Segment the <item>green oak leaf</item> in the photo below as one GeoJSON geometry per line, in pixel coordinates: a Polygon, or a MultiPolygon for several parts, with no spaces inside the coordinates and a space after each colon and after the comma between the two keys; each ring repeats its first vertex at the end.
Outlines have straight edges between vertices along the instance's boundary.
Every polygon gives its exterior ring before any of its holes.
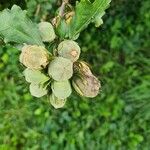
{"type": "Polygon", "coordinates": [[[43,85],[31,83],[29,88],[30,90],[31,95],[36,97],[39,98],[47,94],[47,89],[42,86],[43,85]]]}
{"type": "Polygon", "coordinates": [[[97,19],[101,19],[99,18],[96,17],[101,15],[101,17],[105,14],[105,11],[108,7],[111,0],[94,0],[94,2],[93,3],[88,0],[80,0],[80,2],[77,2],[75,9],[75,14],[71,20],[69,24],[66,24],[68,23],[63,21],[66,19],[62,18],[58,27],[56,30],[58,31],[58,34],[62,34],[61,30],[58,28],[65,28],[66,34],[65,32],[64,38],[67,37],[69,37],[69,39],[74,39],[74,40],[78,38],[79,33],[83,30],[96,18],[96,22],[96,26],[100,26],[100,25],[102,22],[102,20],[100,20],[99,23],[97,19]],[[64,24],[65,22],[65,26],[64,24]],[[62,22],[64,23],[61,23],[62,22]]]}
{"type": "Polygon", "coordinates": [[[32,83],[38,84],[43,83],[49,80],[51,78],[48,77],[40,71],[38,70],[34,70],[27,68],[26,68],[23,73],[27,82],[32,83]]]}
{"type": "Polygon", "coordinates": [[[0,12],[0,37],[2,37],[3,38],[5,42],[15,42],[20,44],[25,43],[30,44],[43,45],[43,44],[38,28],[36,24],[34,23],[27,17],[26,12],[27,11],[22,10],[19,6],[13,5],[14,6],[10,9],[12,10],[6,9],[0,12]]]}
{"type": "Polygon", "coordinates": [[[69,81],[67,80],[65,81],[60,81],[62,82],[54,81],[51,86],[53,94],[58,98],[60,99],[64,99],[70,96],[72,92],[71,86],[69,81]]]}
{"type": "Polygon", "coordinates": [[[75,15],[72,20],[70,24],[70,30],[69,37],[72,38],[82,31],[82,30],[86,28],[87,26],[92,20],[94,18],[98,15],[96,14],[103,14],[104,11],[108,8],[109,4],[112,1],[110,0],[95,0],[93,3],[88,0],[82,0],[78,3],[77,4],[75,8],[75,15]]]}
{"type": "Polygon", "coordinates": [[[61,99],[57,98],[54,94],[51,94],[49,98],[51,105],[56,109],[61,108],[65,105],[66,101],[66,99],[61,99]]]}

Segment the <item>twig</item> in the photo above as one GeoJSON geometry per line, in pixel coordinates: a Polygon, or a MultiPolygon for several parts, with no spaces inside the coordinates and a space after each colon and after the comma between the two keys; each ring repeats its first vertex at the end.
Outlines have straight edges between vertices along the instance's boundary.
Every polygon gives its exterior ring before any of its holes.
{"type": "Polygon", "coordinates": [[[38,4],[36,9],[35,16],[38,16],[39,13],[41,8],[40,4],[38,4]]]}
{"type": "Polygon", "coordinates": [[[63,17],[66,4],[70,1],[68,0],[62,0],[62,4],[60,8],[59,15],[61,17],[63,17]]]}

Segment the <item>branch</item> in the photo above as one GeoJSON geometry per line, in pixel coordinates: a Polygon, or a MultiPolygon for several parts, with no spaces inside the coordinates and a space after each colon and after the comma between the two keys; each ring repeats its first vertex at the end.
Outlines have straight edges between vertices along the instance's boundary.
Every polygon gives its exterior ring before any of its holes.
{"type": "Polygon", "coordinates": [[[59,15],[61,17],[63,17],[66,4],[70,1],[68,0],[62,0],[62,4],[60,8],[59,15]]]}

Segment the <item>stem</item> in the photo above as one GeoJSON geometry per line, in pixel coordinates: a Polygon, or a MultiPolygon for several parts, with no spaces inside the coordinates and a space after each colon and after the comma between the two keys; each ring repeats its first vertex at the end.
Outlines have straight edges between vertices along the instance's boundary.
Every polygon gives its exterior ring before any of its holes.
{"type": "Polygon", "coordinates": [[[40,4],[38,4],[36,9],[35,16],[38,16],[39,13],[41,8],[40,4]]]}
{"type": "Polygon", "coordinates": [[[61,17],[63,17],[66,4],[70,1],[68,0],[62,0],[62,4],[60,8],[59,15],[61,17]]]}

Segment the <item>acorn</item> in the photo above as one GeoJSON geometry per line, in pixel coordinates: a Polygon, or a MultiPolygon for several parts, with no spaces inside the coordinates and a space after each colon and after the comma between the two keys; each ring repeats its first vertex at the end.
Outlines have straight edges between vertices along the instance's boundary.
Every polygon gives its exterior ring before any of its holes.
{"type": "Polygon", "coordinates": [[[92,98],[97,96],[99,92],[99,90],[101,86],[99,81],[94,75],[86,76],[87,75],[80,77],[75,77],[72,82],[72,84],[77,93],[78,93],[82,96],[88,97],[92,98]]]}
{"type": "Polygon", "coordinates": [[[39,84],[47,82],[49,79],[50,81],[50,78],[40,71],[38,70],[33,70],[29,68],[26,68],[23,72],[24,75],[27,82],[32,83],[39,84]]]}
{"type": "Polygon", "coordinates": [[[39,29],[41,37],[43,42],[52,42],[56,37],[54,29],[51,23],[47,22],[42,22],[38,24],[39,29]]]}
{"type": "Polygon", "coordinates": [[[66,40],[62,42],[58,45],[58,55],[65,58],[69,59],[73,62],[74,62],[78,60],[80,55],[80,50],[81,52],[79,45],[74,41],[70,40],[66,40]]]}
{"type": "Polygon", "coordinates": [[[49,98],[51,105],[56,109],[61,108],[65,105],[66,101],[66,99],[61,99],[57,98],[54,94],[51,94],[49,98]]]}
{"type": "Polygon", "coordinates": [[[88,64],[86,62],[80,61],[79,62],[75,62],[74,64],[74,68],[75,76],[73,77],[72,84],[77,93],[79,93],[81,96],[90,97],[92,98],[97,96],[99,92],[99,90],[101,86],[100,82],[92,73],[90,69],[88,64]]]}
{"type": "Polygon", "coordinates": [[[47,88],[42,86],[44,85],[31,83],[29,88],[30,90],[31,95],[35,97],[39,98],[47,94],[48,90],[46,89],[47,88]]]}
{"type": "Polygon", "coordinates": [[[92,73],[89,66],[86,62],[82,61],[77,61],[79,62],[75,62],[73,67],[74,71],[74,73],[88,75],[86,76],[92,75],[92,73]]]}
{"type": "Polygon", "coordinates": [[[71,95],[72,91],[70,83],[67,79],[66,81],[63,81],[59,82],[61,81],[57,82],[59,81],[55,81],[51,84],[51,88],[53,93],[57,98],[61,99],[65,99],[71,95]]]}
{"type": "Polygon", "coordinates": [[[20,62],[25,66],[28,68],[38,70],[42,70],[40,69],[46,68],[46,67],[49,62],[49,56],[48,52],[44,47],[35,45],[25,45],[22,49],[22,51],[20,57],[20,62]]]}
{"type": "Polygon", "coordinates": [[[73,63],[68,59],[61,57],[57,57],[53,59],[50,63],[48,67],[48,73],[50,77],[57,81],[63,81],[67,80],[71,78],[73,74],[73,63]]]}

